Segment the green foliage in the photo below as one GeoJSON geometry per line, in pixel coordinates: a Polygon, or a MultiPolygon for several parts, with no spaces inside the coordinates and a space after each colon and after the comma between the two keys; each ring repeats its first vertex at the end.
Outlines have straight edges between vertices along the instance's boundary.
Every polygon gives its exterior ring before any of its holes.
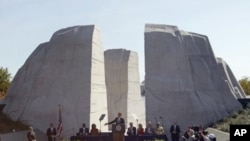
{"type": "Polygon", "coordinates": [[[10,84],[11,74],[9,73],[7,68],[5,68],[1,67],[0,70],[0,96],[4,96],[5,95],[10,84]]]}
{"type": "Polygon", "coordinates": [[[217,123],[214,126],[213,124],[213,128],[215,128],[222,131],[226,132],[230,132],[230,128],[229,130],[230,125],[241,124],[250,124],[250,107],[249,105],[246,109],[242,109],[237,113],[233,113],[233,115],[229,117],[227,117],[221,120],[217,123]]]}
{"type": "Polygon", "coordinates": [[[250,95],[250,78],[248,77],[244,77],[240,80],[239,81],[239,82],[244,91],[246,95],[250,95]]]}
{"type": "Polygon", "coordinates": [[[13,121],[1,111],[0,112],[0,134],[12,132],[14,128],[16,132],[17,131],[21,131],[30,129],[28,127],[28,125],[26,125],[19,121],[13,121]]]}

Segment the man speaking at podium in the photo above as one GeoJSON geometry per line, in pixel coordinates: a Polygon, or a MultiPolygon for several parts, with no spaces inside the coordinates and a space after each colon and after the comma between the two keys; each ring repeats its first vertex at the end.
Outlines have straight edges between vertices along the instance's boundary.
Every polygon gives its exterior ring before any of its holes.
{"type": "Polygon", "coordinates": [[[124,141],[125,125],[125,121],[121,116],[123,115],[119,112],[117,117],[112,121],[107,123],[105,123],[105,125],[114,124],[112,127],[113,139],[113,141],[124,141]],[[113,129],[114,128],[116,129],[113,129]]]}

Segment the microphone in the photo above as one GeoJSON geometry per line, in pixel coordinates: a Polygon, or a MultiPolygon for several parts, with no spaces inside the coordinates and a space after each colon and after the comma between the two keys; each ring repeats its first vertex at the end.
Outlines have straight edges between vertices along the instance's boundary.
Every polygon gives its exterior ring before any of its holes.
{"type": "Polygon", "coordinates": [[[102,114],[99,119],[99,121],[102,121],[104,119],[105,115],[106,114],[102,114]]]}

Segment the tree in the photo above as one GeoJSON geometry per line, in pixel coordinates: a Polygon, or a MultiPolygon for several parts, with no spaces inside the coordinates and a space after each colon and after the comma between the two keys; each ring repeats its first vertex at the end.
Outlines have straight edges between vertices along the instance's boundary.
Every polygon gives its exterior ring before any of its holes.
{"type": "Polygon", "coordinates": [[[7,68],[5,68],[1,67],[0,70],[0,96],[5,96],[5,95],[10,84],[11,74],[9,73],[7,68]]]}
{"type": "Polygon", "coordinates": [[[240,80],[239,81],[239,82],[244,91],[246,95],[250,95],[250,78],[248,77],[244,77],[240,80]]]}

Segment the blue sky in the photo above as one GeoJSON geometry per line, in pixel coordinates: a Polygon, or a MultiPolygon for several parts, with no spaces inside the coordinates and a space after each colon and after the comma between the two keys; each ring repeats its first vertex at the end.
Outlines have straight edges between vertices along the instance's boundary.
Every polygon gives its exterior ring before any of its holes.
{"type": "Polygon", "coordinates": [[[1,50],[0,61],[0,66],[8,68],[13,77],[17,71],[24,63],[29,56],[39,44],[48,41],[54,32],[62,28],[78,25],[87,25],[94,24],[100,29],[104,50],[115,48],[123,48],[137,52],[139,56],[140,72],[140,79],[143,80],[144,72],[144,27],[146,23],[150,23],[176,25],[180,29],[205,35],[207,35],[214,52],[217,57],[222,57],[230,66],[237,79],[241,79],[244,75],[250,77],[250,1],[248,0],[153,0],[0,0],[0,46],[1,50]]]}

